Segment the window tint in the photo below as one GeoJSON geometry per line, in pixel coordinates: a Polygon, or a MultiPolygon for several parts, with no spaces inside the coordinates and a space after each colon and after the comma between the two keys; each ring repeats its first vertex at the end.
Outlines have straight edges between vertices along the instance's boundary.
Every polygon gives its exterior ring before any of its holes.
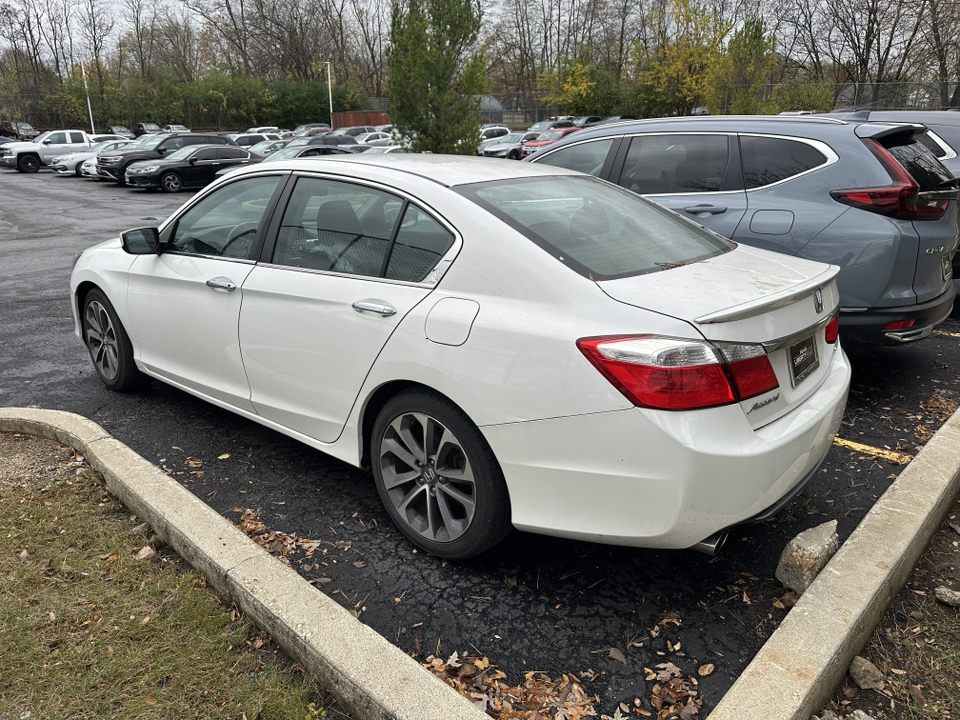
{"type": "Polygon", "coordinates": [[[827,159],[820,151],[806,143],[782,138],[746,136],[740,136],[741,153],[745,186],[749,189],[761,187],[779,182],[826,163],[827,159]]]}
{"type": "Polygon", "coordinates": [[[203,160],[204,161],[214,160],[217,159],[217,150],[210,148],[205,148],[194,152],[196,153],[193,156],[199,161],[203,160]]]}
{"type": "Polygon", "coordinates": [[[66,144],[66,132],[56,132],[50,134],[48,138],[51,144],[66,144]]]}
{"type": "Polygon", "coordinates": [[[174,250],[185,253],[240,258],[248,257],[259,225],[270,199],[280,180],[280,175],[241,180],[224,186],[206,197],[190,209],[178,220],[171,241],[174,250]]]}
{"type": "Polygon", "coordinates": [[[897,135],[883,138],[879,141],[888,151],[906,170],[914,179],[920,187],[921,191],[943,189],[943,184],[953,178],[946,169],[926,147],[916,140],[916,136],[897,135]]]}
{"type": "Polygon", "coordinates": [[[728,137],[718,135],[696,135],[671,134],[667,135],[652,135],[633,138],[618,183],[628,189],[641,194],[715,192],[721,189],[728,160],[728,137]]]}
{"type": "Polygon", "coordinates": [[[564,147],[549,154],[538,160],[538,164],[544,164],[579,171],[595,176],[599,176],[609,151],[613,144],[614,138],[607,138],[564,147]]]}
{"type": "Polygon", "coordinates": [[[178,149],[184,146],[184,138],[181,136],[166,139],[162,144],[161,147],[169,153],[174,150],[178,149]]]}
{"type": "Polygon", "coordinates": [[[727,241],[681,219],[671,212],[632,193],[613,187],[594,178],[581,176],[562,176],[515,179],[461,186],[459,192],[507,223],[562,262],[581,274],[594,280],[604,280],[668,269],[729,251],[734,246],[727,241]]]}
{"type": "Polygon", "coordinates": [[[408,205],[391,252],[386,272],[386,278],[414,282],[421,282],[454,243],[454,236],[434,219],[414,205],[408,205]]]}
{"type": "Polygon", "coordinates": [[[942,147],[927,133],[923,133],[916,136],[917,141],[929,149],[938,159],[943,157],[947,154],[943,147],[942,147]]]}
{"type": "Polygon", "coordinates": [[[81,144],[85,143],[84,135],[80,132],[70,132],[70,144],[81,144]]]}
{"type": "Polygon", "coordinates": [[[244,159],[247,155],[245,151],[239,148],[226,147],[216,149],[217,157],[224,159],[244,159]]]}
{"type": "Polygon", "coordinates": [[[315,178],[299,178],[284,214],[273,257],[273,263],[287,266],[368,276],[381,276],[394,224],[387,212],[391,209],[394,221],[401,201],[394,196],[371,188],[338,181],[315,178]]]}

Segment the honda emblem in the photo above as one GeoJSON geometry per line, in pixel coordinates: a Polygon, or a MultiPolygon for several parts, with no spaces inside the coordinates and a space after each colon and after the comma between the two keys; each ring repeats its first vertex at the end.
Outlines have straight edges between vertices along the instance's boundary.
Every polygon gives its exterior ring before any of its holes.
{"type": "Polygon", "coordinates": [[[819,315],[823,310],[823,301],[821,289],[817,289],[814,293],[813,298],[814,300],[815,310],[819,315]]]}

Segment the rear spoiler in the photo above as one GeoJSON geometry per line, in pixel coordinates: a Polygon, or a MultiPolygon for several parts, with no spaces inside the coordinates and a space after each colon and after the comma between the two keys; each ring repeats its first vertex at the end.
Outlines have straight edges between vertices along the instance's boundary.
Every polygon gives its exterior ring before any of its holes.
{"type": "Polygon", "coordinates": [[[718,311],[695,319],[694,322],[700,325],[734,321],[756,316],[794,303],[805,297],[812,297],[817,290],[821,290],[834,280],[840,269],[837,265],[830,265],[824,272],[799,284],[789,288],[780,293],[762,297],[740,305],[718,311]]]}
{"type": "Polygon", "coordinates": [[[893,135],[902,134],[914,135],[926,132],[927,129],[925,125],[918,123],[900,123],[888,121],[872,121],[857,125],[855,129],[855,134],[862,139],[872,138],[877,139],[893,135]]]}

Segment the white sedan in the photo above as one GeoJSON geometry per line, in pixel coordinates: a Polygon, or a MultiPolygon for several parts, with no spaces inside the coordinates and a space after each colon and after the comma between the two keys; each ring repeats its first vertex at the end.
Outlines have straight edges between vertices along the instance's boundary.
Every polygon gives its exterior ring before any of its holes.
{"type": "Polygon", "coordinates": [[[125,392],[154,377],[360,467],[368,465],[388,513],[414,544],[441,557],[466,558],[490,548],[512,528],[626,546],[715,549],[732,525],[767,516],[814,476],[842,419],[851,371],[837,340],[837,268],[735,244],[623,189],[563,168],[440,155],[360,155],[266,163],[238,170],[205,189],[158,227],[133,230],[81,253],[70,277],[76,326],[106,387],[125,392]]]}
{"type": "Polygon", "coordinates": [[[138,141],[122,138],[115,140],[103,141],[81,151],[55,157],[51,162],[51,167],[57,174],[82,176],[82,164],[91,159],[95,160],[98,153],[102,151],[108,152],[136,145],[138,141]]]}

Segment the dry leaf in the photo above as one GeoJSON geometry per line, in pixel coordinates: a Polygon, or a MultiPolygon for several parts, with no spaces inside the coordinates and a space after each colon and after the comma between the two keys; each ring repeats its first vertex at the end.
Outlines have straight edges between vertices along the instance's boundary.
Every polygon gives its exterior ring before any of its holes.
{"type": "Polygon", "coordinates": [[[908,689],[910,694],[916,703],[921,706],[921,707],[925,705],[925,701],[921,691],[921,686],[914,685],[908,682],[908,689]]]}
{"type": "Polygon", "coordinates": [[[622,651],[615,647],[609,647],[608,650],[610,657],[626,665],[627,664],[626,659],[622,651]]]}
{"type": "Polygon", "coordinates": [[[157,701],[151,696],[150,697],[149,695],[144,698],[144,702],[149,705],[155,705],[157,701]]]}
{"type": "Polygon", "coordinates": [[[708,663],[703,665],[698,668],[698,674],[702,677],[708,676],[714,672],[715,667],[712,663],[708,663]]]}
{"type": "Polygon", "coordinates": [[[230,454],[229,453],[225,453],[218,456],[219,461],[220,460],[224,460],[229,458],[230,456],[230,454]]]}

